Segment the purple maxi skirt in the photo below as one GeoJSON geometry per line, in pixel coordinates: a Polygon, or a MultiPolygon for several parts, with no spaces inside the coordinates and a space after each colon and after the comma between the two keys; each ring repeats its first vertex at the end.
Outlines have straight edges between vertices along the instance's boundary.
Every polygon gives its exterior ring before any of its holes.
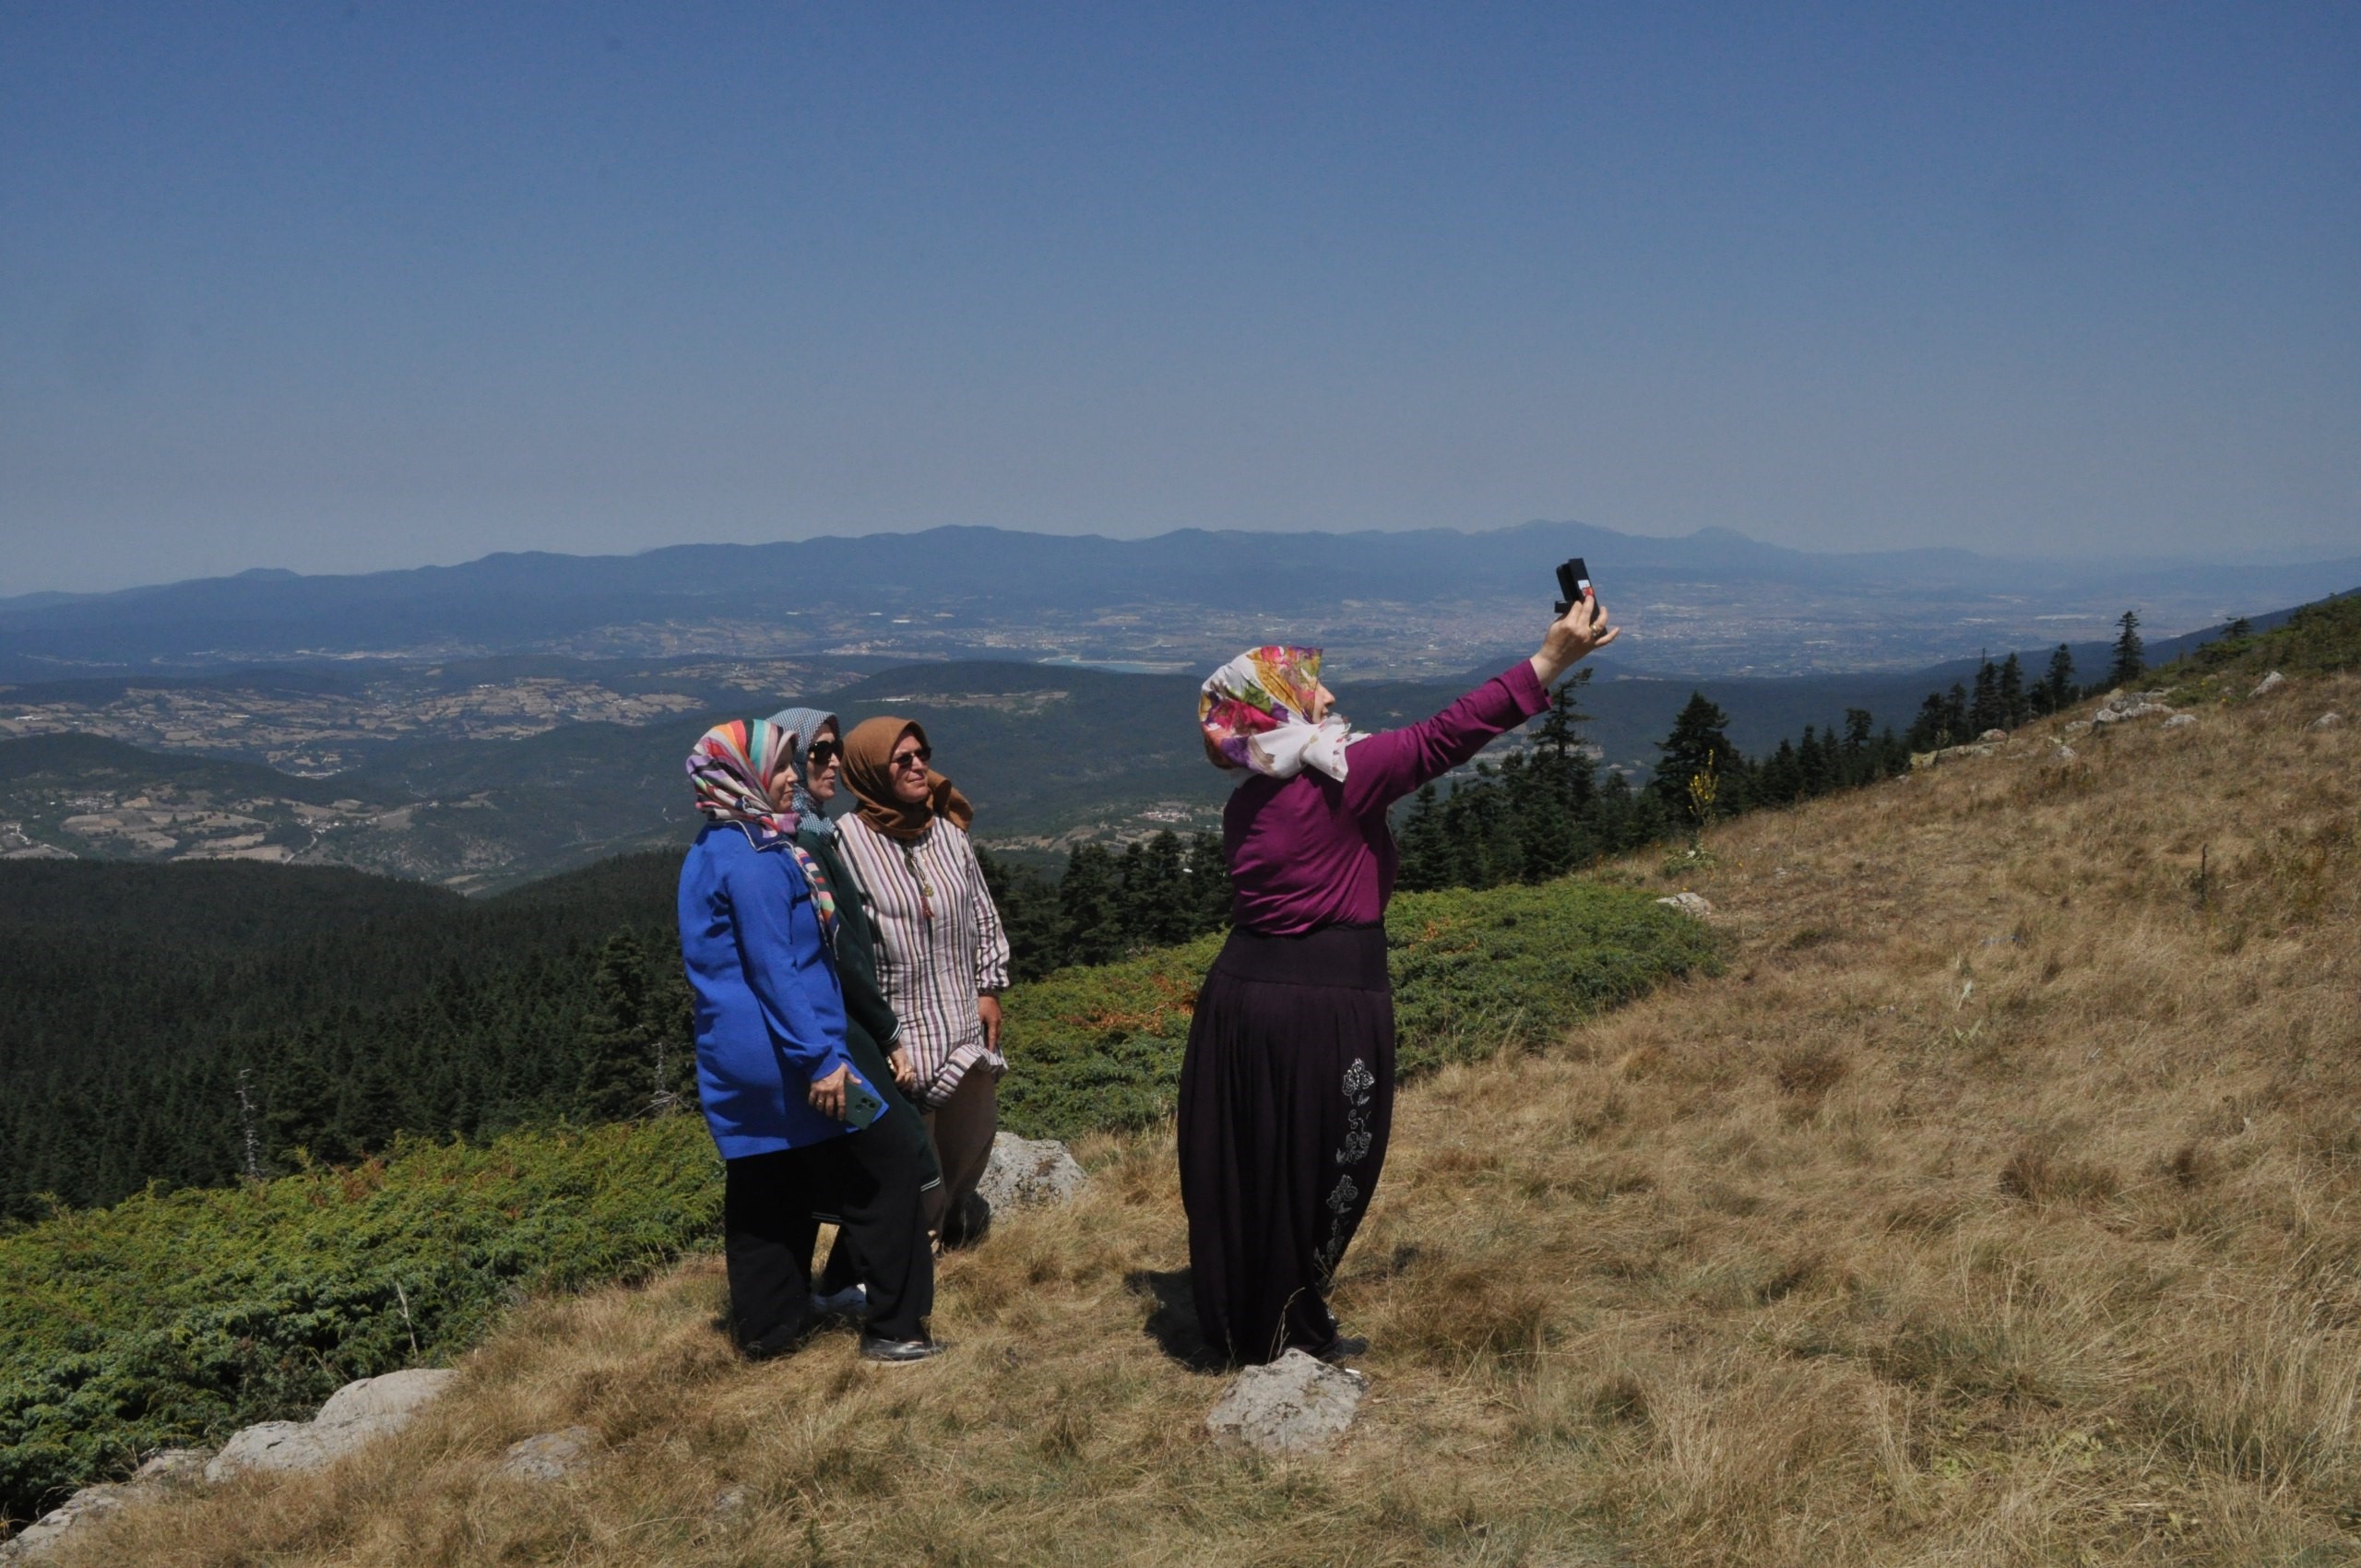
{"type": "Polygon", "coordinates": [[[1256,1364],[1275,1360],[1289,1348],[1323,1350],[1338,1334],[1325,1300],[1334,1274],[1370,1203],[1386,1152],[1394,1085],[1394,1025],[1382,926],[1334,926],[1299,937],[1275,937],[1235,929],[1200,989],[1179,1087],[1179,1164],[1190,1245],[1192,1293],[1207,1346],[1237,1361],[1256,1364]]]}

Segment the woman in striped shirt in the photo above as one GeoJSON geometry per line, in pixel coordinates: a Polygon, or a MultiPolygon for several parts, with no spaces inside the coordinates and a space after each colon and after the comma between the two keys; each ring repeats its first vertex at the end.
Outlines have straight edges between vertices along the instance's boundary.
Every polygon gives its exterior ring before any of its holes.
{"type": "Polygon", "coordinates": [[[1009,945],[967,831],[974,813],[963,796],[930,766],[931,751],[921,725],[897,718],[875,718],[856,726],[844,742],[843,777],[860,806],[837,822],[842,856],[860,882],[877,934],[877,980],[902,1026],[897,1043],[906,1053],[909,1072],[902,1086],[920,1104],[941,1163],[943,1183],[927,1194],[929,1225],[946,1247],[981,1233],[973,1200],[997,1130],[996,1081],[1007,1065],[1000,1051],[1000,992],[1008,986],[1009,945]]]}

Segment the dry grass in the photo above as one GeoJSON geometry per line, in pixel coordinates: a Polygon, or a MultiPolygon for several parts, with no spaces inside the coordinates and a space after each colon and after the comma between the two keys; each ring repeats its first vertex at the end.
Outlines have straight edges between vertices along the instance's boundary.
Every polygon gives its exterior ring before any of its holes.
{"type": "Polygon", "coordinates": [[[1373,1399],[1352,1441],[1327,1460],[1271,1465],[1211,1448],[1200,1425],[1222,1382],[1160,1349],[1184,1250],[1168,1140],[1097,1141],[1091,1195],[1064,1212],[1020,1218],[944,1269],[938,1325],[956,1352],[920,1369],[866,1369],[835,1338],[781,1365],[741,1366],[717,1335],[718,1266],[699,1262],[647,1288],[533,1304],[469,1362],[465,1390],[363,1463],[126,1516],[77,1555],[111,1563],[2325,1563],[2355,1560],[2361,1451],[2361,727],[2308,731],[2321,708],[2361,709],[2361,683],[2332,678],[2204,716],[2198,727],[2080,739],[2071,763],[2030,732],[1999,755],[1725,827],[1709,840],[1717,868],[1696,881],[1740,943],[1728,974],[1664,993],[1584,1028],[1549,1054],[1448,1069],[1404,1099],[1391,1166],[1338,1297],[1347,1323],[1372,1338],[1373,1399]],[[540,1489],[493,1479],[490,1463],[516,1437],[577,1422],[601,1432],[606,1452],[577,1478],[540,1489]]]}

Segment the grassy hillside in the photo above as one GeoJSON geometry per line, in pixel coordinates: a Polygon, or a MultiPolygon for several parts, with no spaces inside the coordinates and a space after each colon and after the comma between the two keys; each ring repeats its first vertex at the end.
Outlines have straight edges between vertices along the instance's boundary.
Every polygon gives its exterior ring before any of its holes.
{"type": "Polygon", "coordinates": [[[318,1479],[246,1484],[93,1531],[80,1562],[744,1563],[779,1562],[1786,1564],[2331,1563],[2355,1560],[2352,1478],[2361,1464],[2361,725],[2312,729],[2321,712],[2361,710],[2361,679],[2319,675],[2172,731],[2142,719],[2059,751],[2053,724],[2035,724],[1994,754],[1715,829],[1692,876],[1735,946],[1728,967],[1575,1024],[1544,1051],[1447,1065],[1402,1099],[1392,1163],[1337,1292],[1347,1324],[1370,1336],[1374,1398],[1347,1445],[1324,1462],[1267,1465],[1210,1447],[1201,1424],[1223,1381],[1187,1361],[1183,1240],[1166,1134],[1086,1139],[1093,1187],[1068,1209],[1017,1218],[943,1268],[938,1326],[958,1348],[926,1369],[878,1376],[834,1340],[780,1364],[740,1365],[713,1333],[718,1266],[695,1259],[642,1289],[536,1301],[467,1361],[463,1391],[370,1460],[318,1479]],[[504,1443],[578,1421],[604,1444],[584,1484],[529,1490],[492,1475],[504,1443]]]}
{"type": "MultiPolygon", "coordinates": [[[[355,1170],[312,1170],[231,1191],[151,1193],[105,1210],[65,1214],[0,1238],[0,1511],[24,1515],[58,1488],[110,1472],[161,1443],[220,1437],[238,1424],[305,1412],[344,1380],[463,1351],[500,1309],[532,1290],[638,1275],[692,1245],[709,1242],[718,1210],[718,1168],[700,1119],[683,1116],[582,1134],[526,1132],[476,1150],[412,1140],[355,1170]]],[[[1716,961],[1716,944],[1703,929],[1634,891],[1564,884],[1489,894],[1428,895],[1398,904],[1393,927],[1406,1065],[1413,1071],[1551,1034],[1573,1019],[1716,961]]],[[[1103,969],[1067,970],[1009,997],[1008,1124],[1019,1132],[1062,1134],[1147,1124],[1168,1114],[1192,993],[1212,950],[1201,944],[1103,969]]],[[[436,927],[446,942],[498,939],[487,922],[550,918],[567,930],[644,897],[650,867],[627,859],[571,880],[478,905],[428,888],[382,885],[409,898],[457,906],[467,920],[436,927]]],[[[88,886],[65,922],[88,924],[107,912],[88,886]]],[[[362,946],[389,936],[385,927],[336,930],[332,939],[362,946]]],[[[155,882],[154,871],[117,867],[112,883],[155,882]]],[[[221,919],[256,917],[228,889],[221,919]]],[[[40,867],[53,876],[89,868],[40,867]]]]}

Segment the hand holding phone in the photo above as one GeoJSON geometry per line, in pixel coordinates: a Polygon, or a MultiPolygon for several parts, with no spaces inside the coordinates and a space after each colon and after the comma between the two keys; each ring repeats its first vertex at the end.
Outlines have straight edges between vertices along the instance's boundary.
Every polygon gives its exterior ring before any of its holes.
{"type": "Polygon", "coordinates": [[[868,1085],[856,1076],[848,1077],[844,1095],[844,1108],[839,1120],[855,1128],[866,1128],[884,1113],[887,1108],[886,1102],[868,1085]]]}
{"type": "Polygon", "coordinates": [[[1584,561],[1577,557],[1567,560],[1557,568],[1557,577],[1561,597],[1556,605],[1556,614],[1562,619],[1577,602],[1596,600],[1596,595],[1584,561]]]}

